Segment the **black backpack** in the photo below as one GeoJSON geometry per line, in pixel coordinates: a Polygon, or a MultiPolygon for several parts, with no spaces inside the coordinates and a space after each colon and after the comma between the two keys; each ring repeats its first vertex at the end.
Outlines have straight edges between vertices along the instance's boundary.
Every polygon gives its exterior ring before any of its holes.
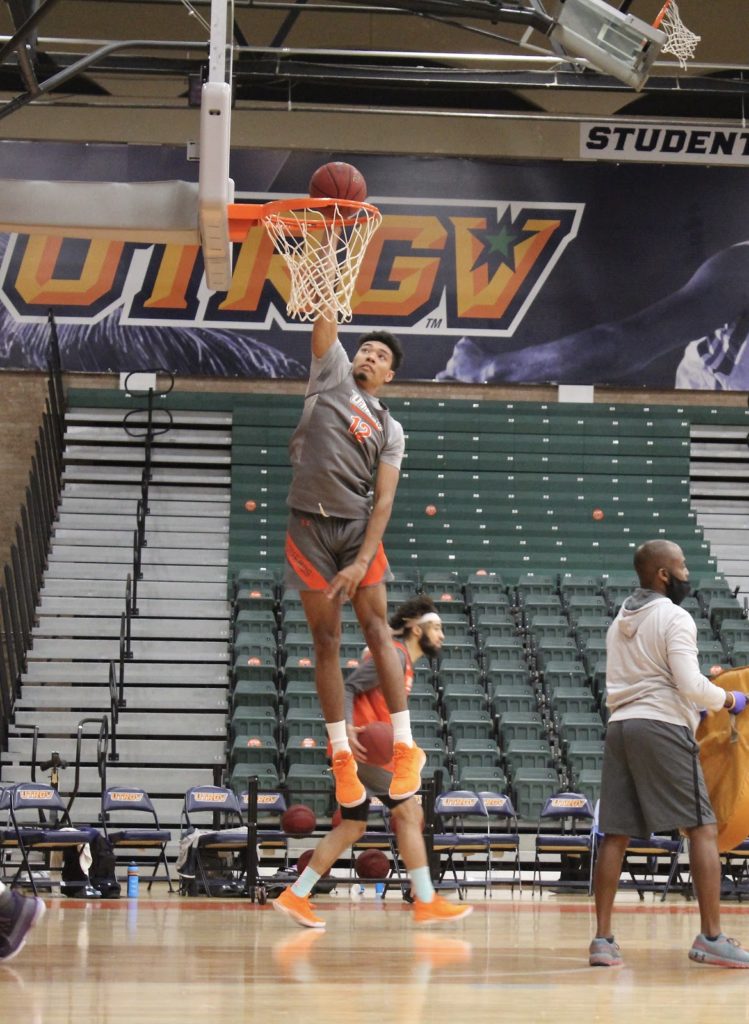
{"type": "Polygon", "coordinates": [[[115,899],[121,895],[121,887],[116,878],[116,862],[111,843],[98,831],[89,841],[92,858],[91,867],[87,876],[80,867],[78,849],[71,848],[63,850],[62,883],[61,887],[63,894],[75,897],[93,898],[97,897],[115,899]]]}

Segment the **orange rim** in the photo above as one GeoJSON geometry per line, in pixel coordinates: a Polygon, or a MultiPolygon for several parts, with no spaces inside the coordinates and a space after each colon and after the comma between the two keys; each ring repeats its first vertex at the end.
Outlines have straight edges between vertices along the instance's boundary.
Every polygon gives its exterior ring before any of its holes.
{"type": "Polygon", "coordinates": [[[370,216],[379,215],[379,210],[370,204],[352,200],[329,198],[301,197],[297,198],[276,200],[263,204],[250,204],[234,203],[228,205],[229,238],[233,241],[243,241],[250,227],[253,223],[271,218],[280,223],[291,231],[298,231],[299,224],[297,216],[283,216],[298,211],[313,210],[320,214],[320,226],[350,226],[362,220],[362,215],[370,216]],[[326,217],[326,211],[332,209],[332,215],[326,217]]]}
{"type": "Polygon", "coordinates": [[[652,23],[654,28],[659,28],[667,12],[671,5],[672,0],[667,0],[659,12],[656,18],[652,23]]]}

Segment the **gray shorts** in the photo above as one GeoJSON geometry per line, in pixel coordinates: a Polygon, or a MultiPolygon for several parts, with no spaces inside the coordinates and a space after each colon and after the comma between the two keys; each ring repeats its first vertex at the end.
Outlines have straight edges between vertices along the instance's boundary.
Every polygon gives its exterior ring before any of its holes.
{"type": "MultiPolygon", "coordinates": [[[[286,538],[286,561],[284,582],[287,587],[299,590],[323,591],[340,570],[354,561],[360,549],[368,523],[368,520],[350,520],[292,509],[289,516],[286,538]]],[[[392,581],[393,575],[381,543],[359,587],[366,587],[392,581]]]]}
{"type": "Polygon", "coordinates": [[[392,778],[392,773],[381,767],[367,764],[357,763],[358,775],[367,792],[367,799],[361,804],[352,808],[341,807],[341,815],[344,820],[354,820],[367,821],[372,796],[377,797],[384,806],[391,810],[410,798],[395,800],[389,796],[389,788],[392,778]]]}
{"type": "Polygon", "coordinates": [[[686,727],[650,719],[629,719],[608,723],[605,745],[600,802],[600,832],[647,839],[652,834],[690,828],[717,822],[707,793],[699,758],[699,747],[691,731],[686,727]]]}

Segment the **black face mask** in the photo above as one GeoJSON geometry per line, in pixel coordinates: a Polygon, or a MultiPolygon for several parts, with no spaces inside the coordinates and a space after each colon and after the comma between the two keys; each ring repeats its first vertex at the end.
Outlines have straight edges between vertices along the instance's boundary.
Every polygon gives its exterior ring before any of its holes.
{"type": "Polygon", "coordinates": [[[689,581],[679,579],[670,573],[670,578],[666,586],[665,595],[676,605],[680,605],[691,592],[691,585],[689,581]]]}

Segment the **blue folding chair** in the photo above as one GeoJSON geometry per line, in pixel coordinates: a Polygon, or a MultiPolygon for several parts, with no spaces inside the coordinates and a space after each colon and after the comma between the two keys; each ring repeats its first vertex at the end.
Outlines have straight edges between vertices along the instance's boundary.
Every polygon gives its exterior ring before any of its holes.
{"type": "Polygon", "coordinates": [[[522,893],[522,885],[519,854],[520,844],[516,811],[508,795],[490,791],[480,791],[478,795],[482,802],[487,815],[488,830],[487,841],[489,856],[489,891],[491,895],[491,887],[496,881],[494,873],[494,856],[498,855],[503,858],[508,854],[512,867],[509,883],[513,892],[516,884],[522,893]],[[493,823],[495,819],[501,831],[494,831],[493,823]]]}
{"type": "Polygon", "coordinates": [[[468,887],[482,886],[487,892],[491,863],[488,839],[488,815],[482,799],[477,793],[469,790],[453,790],[439,794],[435,799],[434,814],[440,823],[442,829],[433,836],[433,849],[440,859],[440,868],[437,880],[437,888],[456,888],[460,897],[464,900],[468,887]],[[469,857],[480,857],[484,878],[483,882],[468,878],[469,857]],[[470,819],[479,819],[477,828],[469,829],[470,819]],[[449,871],[453,881],[444,881],[449,871]]]}
{"type": "Polygon", "coordinates": [[[20,854],[21,863],[14,875],[11,884],[18,881],[22,874],[26,875],[32,891],[37,894],[36,883],[29,859],[30,853],[37,852],[43,853],[46,870],[50,870],[50,854],[78,848],[91,842],[100,834],[96,828],[90,827],[77,828],[73,827],[69,814],[58,792],[52,785],[40,781],[14,784],[9,791],[9,808],[11,829],[5,829],[6,837],[3,845],[7,846],[9,838],[20,854]],[[35,823],[30,822],[32,817],[37,818],[35,823]],[[10,832],[14,833],[12,839],[8,836],[10,832]],[[47,820],[48,813],[52,820],[47,820]]]}
{"type": "Polygon", "coordinates": [[[135,856],[135,851],[150,851],[157,856],[148,883],[149,892],[162,865],[170,893],[174,891],[166,855],[166,846],[171,840],[171,831],[161,829],[154,805],[145,790],[134,786],[112,786],[103,791],[101,799],[101,817],[105,836],[115,852],[123,849],[128,852],[128,859],[149,863],[151,859],[145,860],[141,855],[135,856]],[[114,828],[113,816],[118,816],[122,813],[149,818],[149,828],[135,823],[114,828]]]}
{"type": "Polygon", "coordinates": [[[547,797],[541,812],[535,842],[535,854],[533,878],[533,889],[538,883],[539,889],[548,884],[556,888],[586,888],[588,893],[592,893],[593,866],[596,848],[595,813],[590,801],[584,794],[572,792],[559,792],[547,797]],[[543,883],[542,868],[544,864],[540,858],[545,855],[553,855],[560,868],[560,877],[550,883],[543,883]],[[577,872],[565,870],[571,866],[580,866],[577,872]],[[567,873],[576,877],[563,877],[567,873]]]}
{"type": "Polygon", "coordinates": [[[234,792],[229,788],[204,785],[190,788],[185,795],[181,816],[181,849],[178,871],[183,881],[182,888],[187,894],[196,895],[200,884],[207,896],[237,894],[243,892],[248,841],[248,829],[244,826],[239,802],[234,792]],[[223,853],[231,856],[230,868],[221,867],[211,878],[207,861],[213,856],[215,864],[223,853]],[[211,815],[211,825],[205,832],[197,827],[202,815],[211,815]]]}

